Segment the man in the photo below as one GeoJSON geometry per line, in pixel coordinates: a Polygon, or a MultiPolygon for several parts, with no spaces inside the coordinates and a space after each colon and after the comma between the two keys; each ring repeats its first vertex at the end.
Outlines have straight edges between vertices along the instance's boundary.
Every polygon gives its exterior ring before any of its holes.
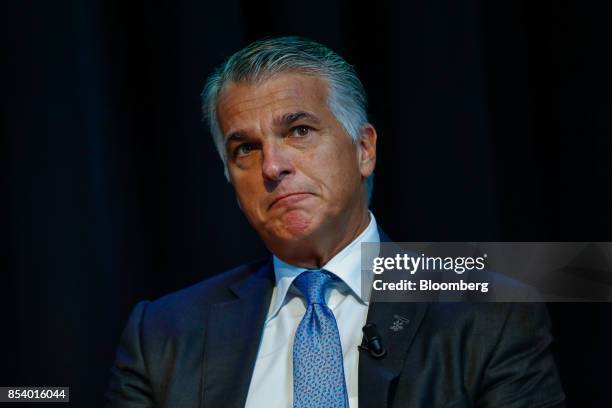
{"type": "Polygon", "coordinates": [[[134,308],[122,337],[107,396],[108,407],[426,407],[562,407],[564,398],[549,350],[550,338],[547,316],[541,305],[515,304],[369,303],[360,283],[360,243],[388,241],[368,207],[376,158],[377,133],[367,121],[365,92],[352,67],[334,52],[312,41],[291,37],[259,41],[233,55],[210,77],[203,95],[205,112],[227,176],[235,190],[239,206],[273,255],[271,260],[244,265],[153,302],[142,302],[134,308]],[[376,323],[387,354],[378,357],[357,347],[362,343],[362,328],[367,323],[376,323]]]}

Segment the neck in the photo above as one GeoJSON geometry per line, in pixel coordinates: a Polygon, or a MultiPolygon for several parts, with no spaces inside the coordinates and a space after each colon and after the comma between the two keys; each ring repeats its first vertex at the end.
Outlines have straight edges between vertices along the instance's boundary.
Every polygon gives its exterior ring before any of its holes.
{"type": "Polygon", "coordinates": [[[354,240],[366,229],[370,222],[368,210],[364,207],[357,211],[349,213],[340,219],[323,227],[316,233],[306,239],[290,244],[278,245],[279,251],[272,251],[276,256],[285,262],[292,265],[309,269],[316,269],[320,268],[354,240]]]}

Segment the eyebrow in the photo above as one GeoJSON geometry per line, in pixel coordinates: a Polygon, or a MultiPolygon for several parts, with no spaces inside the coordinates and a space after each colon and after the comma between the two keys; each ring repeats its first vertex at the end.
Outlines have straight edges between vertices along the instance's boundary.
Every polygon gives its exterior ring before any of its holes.
{"type": "Polygon", "coordinates": [[[275,123],[287,127],[298,120],[305,119],[309,120],[318,124],[320,121],[315,115],[304,111],[299,111],[297,112],[284,114],[279,118],[275,120],[275,123]]]}
{"type": "Polygon", "coordinates": [[[226,138],[225,143],[226,148],[228,147],[230,143],[235,142],[237,142],[245,139],[245,136],[242,131],[231,132],[226,138]]]}
{"type": "MultiPolygon", "coordinates": [[[[314,114],[303,111],[299,111],[297,112],[287,113],[274,120],[275,124],[287,127],[293,123],[299,120],[304,119],[309,120],[319,125],[320,121],[314,114]]],[[[242,130],[238,130],[227,135],[225,142],[225,146],[228,147],[230,143],[235,142],[243,141],[246,137],[242,130]]]]}

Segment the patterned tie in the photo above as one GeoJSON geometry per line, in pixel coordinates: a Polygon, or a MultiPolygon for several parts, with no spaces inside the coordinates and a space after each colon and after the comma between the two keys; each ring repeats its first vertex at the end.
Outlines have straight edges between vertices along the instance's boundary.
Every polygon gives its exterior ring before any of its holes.
{"type": "Polygon", "coordinates": [[[329,272],[322,270],[309,270],[302,273],[294,280],[294,285],[305,295],[307,302],[307,308],[303,318],[299,325],[295,334],[293,352],[294,408],[348,408],[348,402],[343,365],[343,357],[341,343],[336,321],[332,312],[326,304],[324,298],[326,287],[334,278],[329,272]]]}

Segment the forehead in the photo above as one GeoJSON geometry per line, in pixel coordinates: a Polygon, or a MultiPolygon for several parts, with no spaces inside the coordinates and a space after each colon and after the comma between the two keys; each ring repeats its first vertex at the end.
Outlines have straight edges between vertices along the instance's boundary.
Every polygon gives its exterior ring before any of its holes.
{"type": "Polygon", "coordinates": [[[323,79],[318,77],[294,73],[285,73],[276,75],[261,82],[251,83],[230,83],[225,86],[218,98],[217,113],[222,130],[225,132],[237,122],[252,119],[256,116],[268,114],[273,116],[299,110],[307,110],[320,114],[327,110],[327,93],[328,89],[327,82],[323,79]]]}

